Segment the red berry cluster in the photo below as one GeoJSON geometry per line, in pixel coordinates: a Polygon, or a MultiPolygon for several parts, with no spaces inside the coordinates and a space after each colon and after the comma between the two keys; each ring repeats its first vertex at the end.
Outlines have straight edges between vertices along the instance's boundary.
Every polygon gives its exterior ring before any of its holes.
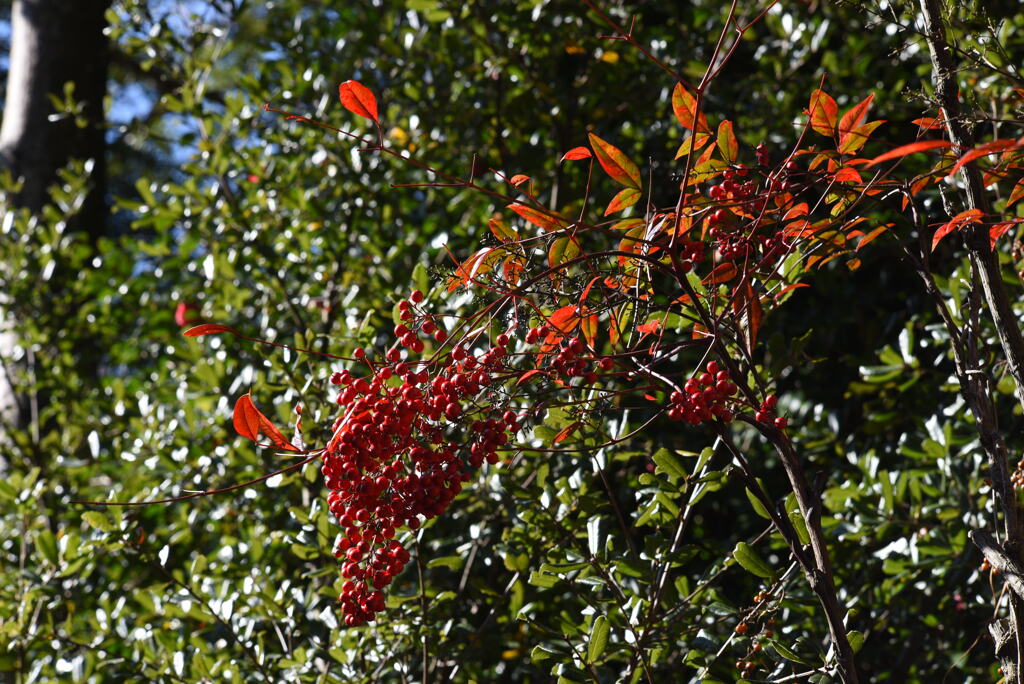
{"type": "Polygon", "coordinates": [[[789,425],[785,416],[776,416],[775,413],[777,402],[777,396],[774,394],[769,394],[761,404],[760,409],[755,413],[755,418],[758,422],[770,424],[780,430],[784,430],[789,425]]]}
{"type": "MultiPolygon", "coordinates": [[[[336,400],[344,410],[334,423],[334,435],[324,452],[322,470],[329,493],[327,503],[343,532],[334,553],[342,561],[341,574],[346,580],[340,599],[347,627],[366,623],[384,608],[384,590],[410,559],[408,551],[394,538],[399,527],[419,528],[420,516],[431,518],[443,513],[470,477],[470,469],[498,461],[497,451],[520,426],[516,413],[507,410],[499,417],[490,417],[464,406],[490,384],[506,353],[507,336],[502,335],[496,345],[477,357],[457,346],[439,362],[403,362],[398,345],[386,352],[387,364],[375,367],[367,361],[372,373],[368,378],[354,378],[348,370],[332,374],[331,383],[343,387],[336,400]],[[455,441],[466,432],[472,435],[468,440],[455,441]],[[414,372],[413,366],[426,366],[414,372]],[[447,427],[454,435],[446,437],[447,427]]],[[[413,310],[423,295],[416,292],[399,306],[404,319],[440,343],[448,338],[429,318],[413,310]]],[[[416,354],[426,347],[417,332],[403,323],[394,328],[399,345],[416,354]]],[[[353,357],[366,361],[366,353],[358,348],[353,357]]]]}
{"type": "Polygon", "coordinates": [[[706,371],[686,381],[683,392],[677,391],[672,392],[669,399],[671,404],[667,414],[671,420],[682,421],[695,425],[717,418],[728,423],[733,419],[733,413],[728,404],[737,391],[736,385],[732,382],[728,371],[721,369],[716,361],[711,361],[706,366],[706,371]]]}
{"type": "Polygon", "coordinates": [[[680,261],[679,265],[683,273],[689,272],[692,268],[703,260],[705,252],[705,243],[698,241],[693,241],[685,239],[678,239],[676,245],[680,261]]]}

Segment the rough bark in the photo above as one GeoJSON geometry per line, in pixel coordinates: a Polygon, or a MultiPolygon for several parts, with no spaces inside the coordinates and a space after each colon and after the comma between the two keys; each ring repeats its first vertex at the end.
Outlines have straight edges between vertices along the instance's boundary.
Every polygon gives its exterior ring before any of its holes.
{"type": "MultiPolygon", "coordinates": [[[[986,231],[974,226],[968,231],[966,242],[971,263],[981,283],[987,310],[995,327],[1008,369],[1015,382],[1016,395],[1024,408],[1024,337],[1003,282],[998,256],[992,249],[986,231]]],[[[964,121],[960,107],[956,68],[947,39],[941,0],[920,0],[925,35],[933,67],[932,78],[936,99],[944,119],[949,139],[962,155],[974,146],[975,142],[971,131],[964,121]]],[[[1004,541],[1002,545],[1003,559],[1010,567],[1019,568],[1023,537],[1020,513],[1009,477],[1009,470],[1004,445],[996,429],[989,434],[980,434],[991,457],[991,475],[1002,505],[1004,541]]],[[[1015,591],[1010,597],[1010,620],[994,622],[990,627],[997,644],[997,656],[1003,663],[1004,674],[1009,681],[1021,682],[1021,664],[1024,652],[1024,602],[1015,591]],[[1007,644],[1012,641],[1012,650],[1007,644]]],[[[964,190],[962,194],[967,208],[980,210],[985,216],[992,213],[979,168],[974,163],[963,166],[960,176],[964,190]]],[[[981,546],[987,557],[994,546],[981,546]]],[[[973,538],[977,544],[981,538],[976,534],[973,538]]],[[[988,423],[995,425],[994,416],[988,423]]]]}
{"type": "MultiPolygon", "coordinates": [[[[14,0],[11,17],[12,32],[6,93],[0,134],[0,164],[23,184],[19,193],[9,198],[11,204],[0,208],[2,214],[24,208],[36,213],[48,202],[48,188],[58,181],[58,171],[74,159],[89,160],[91,188],[68,230],[85,232],[93,245],[105,231],[107,213],[105,200],[106,178],[103,99],[106,93],[108,55],[104,16],[110,0],[14,0]],[[65,83],[74,82],[74,100],[82,105],[78,116],[57,117],[50,95],[63,99],[65,83]]],[[[0,299],[0,358],[5,360],[0,369],[0,423],[22,429],[29,420],[29,401],[16,393],[18,362],[10,363],[18,341],[17,323],[0,299]]]]}

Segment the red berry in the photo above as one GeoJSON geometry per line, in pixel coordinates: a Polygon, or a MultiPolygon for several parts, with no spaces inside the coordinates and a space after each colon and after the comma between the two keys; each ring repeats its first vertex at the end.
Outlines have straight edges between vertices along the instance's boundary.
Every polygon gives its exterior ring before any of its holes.
{"type": "Polygon", "coordinates": [[[362,360],[365,356],[365,351],[360,347],[353,350],[353,357],[362,360]]]}
{"type": "Polygon", "coordinates": [[[419,303],[423,301],[424,295],[422,291],[418,289],[412,291],[410,295],[410,300],[415,303],[419,303]]]}
{"type": "Polygon", "coordinates": [[[775,427],[780,430],[784,430],[787,428],[788,424],[787,418],[783,416],[778,416],[780,417],[775,418],[774,423],[775,427]]]}

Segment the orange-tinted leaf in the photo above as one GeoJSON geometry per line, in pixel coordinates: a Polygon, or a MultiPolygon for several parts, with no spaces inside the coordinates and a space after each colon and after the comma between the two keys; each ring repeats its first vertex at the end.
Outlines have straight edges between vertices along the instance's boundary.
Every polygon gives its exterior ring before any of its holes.
{"type": "Polygon", "coordinates": [[[622,185],[632,188],[638,189],[642,187],[639,168],[617,148],[599,137],[591,133],[589,138],[600,165],[611,178],[622,185]]]}
{"type": "MultiPolygon", "coordinates": [[[[860,150],[867,141],[874,130],[879,126],[885,122],[885,120],[876,120],[858,127],[847,133],[842,136],[838,151],[843,154],[853,154],[860,150]]],[[[859,159],[855,160],[849,160],[847,164],[862,163],[869,161],[864,159],[859,159]]]]}
{"type": "Polygon", "coordinates": [[[266,436],[275,447],[287,451],[300,451],[291,444],[284,436],[254,405],[248,393],[239,398],[234,406],[233,421],[234,427],[239,434],[256,442],[260,433],[266,436]]]}
{"type": "Polygon", "coordinates": [[[553,213],[540,210],[518,203],[514,203],[507,206],[510,209],[531,223],[547,231],[555,231],[568,227],[569,222],[553,213]]]}
{"type": "Polygon", "coordinates": [[[823,135],[834,136],[838,122],[838,107],[834,99],[822,90],[818,89],[812,92],[810,100],[809,113],[813,130],[823,135]]]}
{"type": "Polygon", "coordinates": [[[492,218],[489,222],[489,227],[492,233],[500,242],[504,243],[515,242],[519,240],[519,236],[517,231],[509,226],[499,218],[492,218]]]}
{"type": "Polygon", "coordinates": [[[682,142],[675,156],[675,160],[694,152],[699,151],[712,137],[710,134],[698,132],[693,134],[682,142]]]}
{"type": "Polygon", "coordinates": [[[866,117],[869,108],[874,97],[873,93],[845,113],[839,123],[840,142],[842,142],[849,134],[862,125],[866,117]]]}
{"type": "Polygon", "coordinates": [[[735,163],[738,159],[739,149],[738,142],[734,133],[732,122],[728,120],[724,120],[719,124],[717,136],[717,144],[724,160],[731,164],[735,163]]]}
{"type": "Polygon", "coordinates": [[[949,175],[953,175],[966,164],[978,158],[1013,148],[1017,148],[1023,146],[1017,140],[1010,138],[996,140],[983,144],[969,151],[959,159],[949,172],[949,175]]]}
{"type": "Polygon", "coordinates": [[[615,195],[604,212],[604,217],[625,209],[636,204],[642,195],[641,191],[635,188],[627,187],[615,195]]]}
{"type": "Polygon", "coordinates": [[[773,299],[777,302],[786,294],[796,289],[800,288],[809,287],[809,284],[803,283],[795,283],[787,286],[774,295],[773,299]]]}
{"type": "Polygon", "coordinates": [[[450,280],[448,286],[448,292],[452,292],[461,285],[467,285],[475,278],[491,271],[496,261],[504,254],[504,250],[499,250],[495,248],[483,248],[472,255],[456,268],[455,274],[450,280]]]}
{"type": "Polygon", "coordinates": [[[530,180],[530,177],[522,174],[516,174],[509,180],[510,184],[516,187],[530,180]]]}
{"type": "Polygon", "coordinates": [[[1024,178],[1021,178],[1011,192],[1007,202],[1006,207],[1008,208],[1021,199],[1024,195],[1024,178]]]}
{"type": "MultiPolygon", "coordinates": [[[[681,83],[677,83],[672,93],[672,107],[679,123],[685,128],[693,130],[695,126],[695,113],[697,109],[697,100],[681,83]]],[[[710,129],[706,117],[702,111],[696,117],[696,131],[710,134],[710,129]]]]}
{"type": "Polygon", "coordinates": [[[748,349],[752,351],[756,343],[763,316],[763,310],[761,306],[759,297],[755,294],[751,286],[747,284],[742,288],[738,298],[734,302],[734,310],[738,319],[737,323],[748,349]]]}
{"type": "Polygon", "coordinates": [[[855,249],[858,251],[887,230],[893,224],[886,224],[888,225],[883,225],[876,228],[865,235],[859,241],[855,249]]]}
{"type": "Polygon", "coordinates": [[[371,120],[379,124],[376,98],[370,90],[357,81],[349,80],[339,85],[339,94],[341,102],[346,109],[358,115],[371,120]]]}
{"type": "Polygon", "coordinates": [[[957,230],[963,226],[980,222],[983,215],[980,209],[971,209],[960,213],[955,216],[949,221],[941,226],[934,235],[931,249],[934,250],[939,242],[952,231],[957,230]]]}
{"type": "Polygon", "coordinates": [[[866,167],[870,167],[891,159],[900,158],[915,153],[931,149],[944,148],[949,148],[953,146],[950,142],[942,140],[927,140],[903,145],[880,155],[870,160],[866,167]]]}
{"type": "Polygon", "coordinates": [[[593,156],[590,150],[583,146],[579,146],[572,149],[565,153],[561,159],[560,162],[585,159],[593,156]]]}
{"type": "Polygon", "coordinates": [[[738,272],[737,267],[731,262],[724,262],[715,267],[702,281],[704,285],[725,283],[736,276],[738,272]]]}
{"type": "Polygon", "coordinates": [[[639,226],[644,224],[644,220],[640,218],[628,218],[617,222],[610,227],[614,230],[631,230],[639,226]]]}
{"type": "Polygon", "coordinates": [[[564,236],[553,241],[549,250],[549,264],[552,269],[556,268],[562,264],[578,256],[581,252],[581,245],[575,237],[564,236]]]}
{"type": "Polygon", "coordinates": [[[239,332],[227,326],[216,324],[201,324],[184,331],[183,335],[187,337],[195,337],[226,332],[236,336],[242,336],[239,332]]]}
{"type": "Polygon", "coordinates": [[[590,314],[585,316],[581,319],[580,328],[582,333],[590,348],[596,348],[596,343],[598,331],[598,318],[597,314],[590,314]]]}

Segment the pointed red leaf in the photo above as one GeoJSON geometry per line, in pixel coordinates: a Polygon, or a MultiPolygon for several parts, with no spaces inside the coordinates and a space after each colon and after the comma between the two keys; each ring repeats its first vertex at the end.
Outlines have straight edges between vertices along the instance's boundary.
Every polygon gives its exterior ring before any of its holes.
{"type": "Polygon", "coordinates": [[[266,436],[274,446],[282,450],[295,452],[300,450],[287,440],[281,432],[256,408],[251,399],[251,395],[247,393],[239,398],[234,406],[233,422],[235,429],[239,434],[256,442],[260,433],[266,436]]]}
{"type": "Polygon", "coordinates": [[[1024,178],[1023,178],[1017,182],[1017,183],[1011,192],[1007,202],[1006,207],[1008,208],[1021,199],[1024,195],[1024,178]]]}
{"type": "Polygon", "coordinates": [[[981,145],[969,151],[959,159],[950,171],[948,175],[953,175],[966,164],[981,157],[1005,151],[1005,150],[1018,148],[1024,145],[1016,140],[1011,138],[991,141],[981,145]]]}
{"type": "Polygon", "coordinates": [[[183,335],[187,337],[195,337],[226,332],[241,337],[239,332],[227,326],[216,324],[201,324],[184,331],[183,335]]]}
{"type": "Polygon", "coordinates": [[[714,268],[709,275],[705,277],[702,283],[706,285],[711,284],[718,284],[729,281],[737,275],[738,271],[736,265],[731,262],[723,262],[714,268]]]}
{"type": "Polygon", "coordinates": [[[640,169],[619,149],[593,134],[589,134],[590,141],[600,164],[607,174],[615,181],[630,188],[641,189],[640,169]]]}
{"type": "Polygon", "coordinates": [[[955,216],[949,221],[941,226],[934,235],[931,249],[933,251],[941,240],[950,233],[961,228],[962,226],[981,222],[983,214],[980,209],[971,209],[960,213],[955,216]]]}
{"type": "Polygon", "coordinates": [[[903,145],[880,155],[872,159],[866,164],[865,169],[891,159],[900,158],[915,153],[931,149],[946,148],[953,147],[950,142],[942,140],[927,140],[903,145]]]}
{"type": "Polygon", "coordinates": [[[551,212],[547,212],[540,210],[518,203],[514,203],[507,206],[506,208],[510,209],[531,223],[549,232],[559,230],[568,227],[569,222],[551,212]]]}
{"type": "Polygon", "coordinates": [[[516,174],[509,180],[510,184],[516,187],[530,180],[530,177],[522,174],[516,174]]]}
{"type": "Polygon", "coordinates": [[[349,80],[339,85],[339,95],[341,102],[346,109],[358,115],[371,120],[379,124],[376,98],[370,90],[357,81],[349,80]]]}
{"type": "Polygon", "coordinates": [[[838,107],[834,99],[822,90],[818,89],[812,92],[810,101],[809,112],[812,129],[823,135],[834,136],[838,122],[838,107]]]}
{"type": "MultiPolygon", "coordinates": [[[[695,114],[697,110],[697,100],[681,83],[677,83],[672,93],[672,107],[679,123],[685,128],[693,130],[695,126],[695,114]]],[[[703,112],[696,116],[696,132],[710,134],[710,128],[703,112]]]]}
{"type": "Polygon", "coordinates": [[[866,117],[868,109],[873,101],[874,95],[873,93],[845,113],[839,123],[840,142],[842,141],[853,131],[862,125],[866,117]]]}
{"type": "Polygon", "coordinates": [[[590,150],[583,146],[573,148],[565,153],[559,162],[587,159],[593,156],[590,150]]]}

